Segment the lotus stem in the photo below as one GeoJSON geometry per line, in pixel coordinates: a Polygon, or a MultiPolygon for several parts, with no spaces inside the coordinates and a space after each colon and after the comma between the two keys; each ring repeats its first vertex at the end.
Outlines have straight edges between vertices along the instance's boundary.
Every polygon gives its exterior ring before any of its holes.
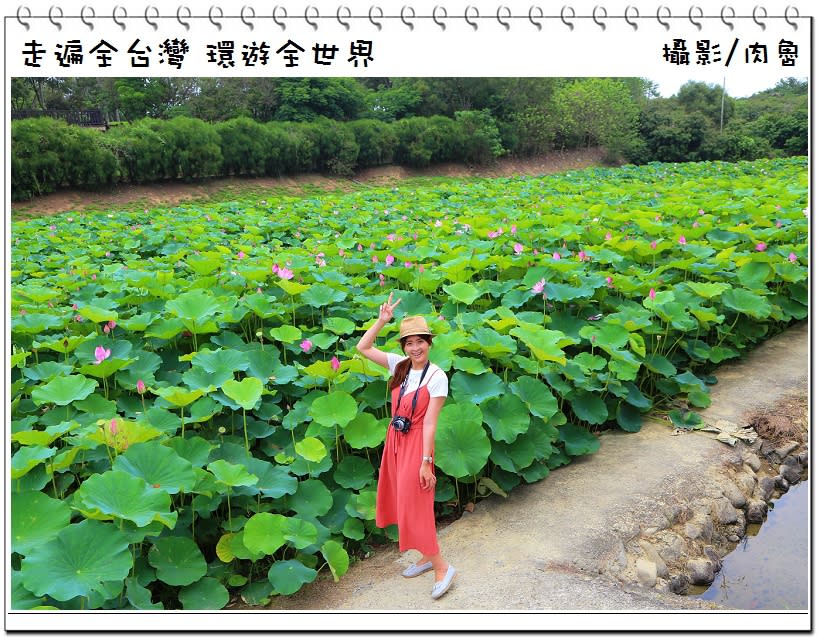
{"type": "Polygon", "coordinates": [[[227,489],[227,501],[228,517],[229,527],[232,532],[232,518],[230,500],[230,487],[228,484],[227,489]]]}
{"type": "Polygon", "coordinates": [[[184,406],[180,406],[181,429],[181,433],[183,439],[184,438],[185,432],[184,411],[184,406]]]}
{"type": "Polygon", "coordinates": [[[243,421],[243,425],[245,444],[246,453],[249,458],[249,442],[247,433],[246,416],[246,410],[242,406],[243,421]]]}

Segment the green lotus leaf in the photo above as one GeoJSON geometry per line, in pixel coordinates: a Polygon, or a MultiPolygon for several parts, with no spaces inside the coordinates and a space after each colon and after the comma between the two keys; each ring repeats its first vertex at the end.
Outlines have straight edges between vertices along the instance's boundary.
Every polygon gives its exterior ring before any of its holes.
{"type": "Polygon", "coordinates": [[[136,578],[132,578],[125,579],[125,596],[132,607],[137,610],[164,610],[164,605],[160,602],[155,603],[151,600],[152,595],[151,591],[141,585],[136,578]]]}
{"type": "Polygon", "coordinates": [[[301,339],[302,335],[301,330],[293,326],[287,325],[283,325],[270,330],[269,333],[272,338],[278,341],[291,344],[301,339]]]}
{"type": "Polygon", "coordinates": [[[701,428],[705,426],[705,423],[700,415],[692,411],[683,412],[677,409],[673,409],[668,414],[668,416],[675,427],[688,430],[701,428]]]}
{"type": "Polygon", "coordinates": [[[78,313],[83,317],[94,323],[100,323],[118,319],[118,313],[114,310],[92,305],[87,305],[79,308],[78,313]]]}
{"type": "Polygon", "coordinates": [[[22,578],[24,587],[36,596],[46,595],[58,601],[68,601],[77,597],[90,598],[93,593],[105,593],[107,582],[118,582],[124,579],[132,569],[133,561],[126,536],[113,525],[91,520],[85,520],[77,524],[72,524],[60,530],[56,537],[34,548],[22,561],[22,578]]]}
{"type": "Polygon", "coordinates": [[[762,296],[745,289],[736,289],[734,288],[722,294],[721,299],[722,303],[727,307],[740,313],[743,313],[757,319],[763,319],[770,316],[772,309],[766,298],[762,296]]]}
{"type": "Polygon", "coordinates": [[[476,358],[466,357],[454,357],[452,362],[454,369],[473,375],[480,375],[491,370],[484,361],[476,358]]]}
{"type": "Polygon", "coordinates": [[[179,407],[187,406],[201,397],[207,392],[207,389],[195,389],[191,390],[184,387],[174,386],[168,386],[166,387],[150,388],[150,391],[158,395],[174,406],[179,407]]]}
{"type": "Polygon", "coordinates": [[[22,316],[16,315],[12,317],[12,329],[13,333],[18,334],[34,335],[54,329],[60,329],[63,325],[63,320],[53,315],[37,313],[28,313],[22,316]]]}
{"type": "Polygon", "coordinates": [[[403,316],[429,315],[434,311],[428,298],[420,292],[416,291],[411,291],[407,292],[402,290],[394,296],[394,302],[400,297],[401,303],[395,310],[397,315],[399,312],[403,316]]]}
{"type": "Polygon", "coordinates": [[[338,335],[347,335],[355,332],[356,326],[353,322],[348,319],[339,317],[329,317],[323,320],[323,326],[328,330],[338,335]]]}
{"type": "Polygon", "coordinates": [[[521,376],[516,381],[509,384],[509,387],[516,396],[525,403],[530,413],[547,420],[551,418],[559,410],[557,401],[551,392],[547,385],[532,377],[526,376],[521,376]]]}
{"type": "Polygon", "coordinates": [[[450,384],[453,399],[458,402],[467,402],[478,404],[490,398],[501,395],[504,391],[504,385],[500,377],[490,372],[479,375],[472,375],[461,372],[457,372],[452,376],[450,384]]]}
{"type": "Polygon", "coordinates": [[[363,522],[359,519],[353,518],[349,518],[344,520],[342,534],[347,538],[359,541],[365,539],[365,531],[363,522]]]}
{"type": "Polygon", "coordinates": [[[178,514],[170,511],[171,502],[169,494],[165,490],[154,488],[142,479],[121,470],[113,470],[100,474],[92,475],[82,483],[75,495],[75,505],[90,517],[103,519],[114,518],[129,520],[141,527],[157,521],[169,528],[174,528],[178,514]]]}
{"type": "Polygon", "coordinates": [[[337,373],[332,367],[331,361],[318,361],[303,369],[303,372],[312,377],[315,377],[327,379],[336,377],[337,373]]]}
{"type": "Polygon", "coordinates": [[[574,412],[580,419],[592,424],[602,424],[608,419],[608,410],[604,401],[597,395],[588,391],[582,390],[577,390],[568,397],[569,401],[574,412]]]}
{"type": "Polygon", "coordinates": [[[226,371],[232,373],[236,371],[246,371],[250,365],[246,353],[232,349],[220,348],[214,351],[200,351],[194,354],[191,360],[192,365],[197,366],[210,373],[226,371]]]}
{"type": "Polygon", "coordinates": [[[225,607],[229,601],[230,596],[228,590],[216,579],[212,577],[204,577],[190,585],[183,587],[179,590],[178,597],[182,605],[184,610],[219,610],[225,607]]]}
{"type": "Polygon", "coordinates": [[[307,437],[302,440],[295,443],[294,447],[296,453],[308,461],[316,463],[320,462],[327,456],[328,452],[326,447],[322,441],[314,437],[307,437]]]}
{"type": "Polygon", "coordinates": [[[322,308],[330,305],[334,303],[342,302],[347,296],[346,292],[321,284],[313,284],[307,290],[302,293],[301,298],[305,303],[315,308],[322,308]]]}
{"type": "Polygon", "coordinates": [[[572,456],[579,456],[594,453],[599,449],[600,445],[599,439],[586,429],[574,424],[569,423],[559,427],[559,441],[564,443],[566,453],[572,456]]]}
{"type": "Polygon", "coordinates": [[[439,417],[436,438],[437,454],[435,460],[436,465],[446,474],[456,478],[474,475],[483,468],[491,451],[491,444],[482,425],[483,418],[480,409],[472,403],[458,402],[443,407],[439,417]]]}
{"type": "Polygon", "coordinates": [[[27,556],[42,544],[51,540],[64,528],[69,525],[71,514],[70,506],[65,502],[50,497],[39,491],[26,491],[15,495],[11,502],[11,535],[12,551],[27,556]]]}
{"type": "Polygon", "coordinates": [[[665,357],[656,353],[649,353],[644,359],[644,365],[650,370],[666,377],[670,377],[676,374],[676,367],[665,357]]]}
{"type": "Polygon", "coordinates": [[[15,287],[14,295],[21,295],[36,303],[46,302],[56,300],[62,296],[60,291],[56,289],[34,284],[27,284],[29,285],[15,287]]]}
{"type": "Polygon", "coordinates": [[[128,318],[120,318],[117,322],[118,326],[127,331],[136,332],[144,332],[151,323],[158,317],[153,313],[148,312],[134,315],[128,318]]]}
{"type": "Polygon", "coordinates": [[[84,399],[90,395],[99,383],[82,375],[57,376],[44,385],[36,387],[31,393],[31,398],[35,404],[39,406],[48,403],[53,403],[60,406],[65,406],[75,401],[84,399]]]}
{"type": "Polygon", "coordinates": [[[171,339],[183,331],[185,327],[183,321],[177,318],[160,318],[152,323],[144,333],[145,337],[154,337],[162,339],[171,339]]]}
{"type": "Polygon", "coordinates": [[[244,526],[244,533],[243,542],[247,549],[254,553],[262,553],[270,556],[286,543],[285,535],[288,531],[288,518],[280,514],[264,513],[258,513],[249,518],[244,526]]]}
{"type": "Polygon", "coordinates": [[[56,449],[37,446],[24,446],[14,453],[11,460],[11,479],[18,479],[24,476],[31,470],[46,460],[51,458],[57,453],[56,449]]]}
{"type": "Polygon", "coordinates": [[[643,336],[637,333],[631,333],[628,339],[628,343],[632,351],[643,358],[646,354],[646,348],[645,341],[643,336]]]}
{"type": "Polygon", "coordinates": [[[621,402],[617,409],[616,420],[618,424],[624,431],[631,432],[637,432],[641,429],[642,423],[641,415],[637,407],[625,402],[621,402]]]}
{"type": "Polygon", "coordinates": [[[474,286],[466,282],[455,282],[454,284],[448,285],[444,285],[442,288],[450,297],[458,302],[470,305],[481,295],[480,291],[474,286]]]}
{"type": "Polygon", "coordinates": [[[328,564],[332,573],[335,582],[346,573],[349,567],[350,560],[347,552],[341,544],[333,540],[328,540],[321,546],[321,552],[328,564]]]}
{"type": "Polygon", "coordinates": [[[309,411],[310,416],[317,422],[326,427],[330,427],[337,425],[344,429],[358,414],[358,405],[354,399],[347,393],[340,391],[335,391],[315,399],[310,406],[309,411]]]}
{"type": "Polygon", "coordinates": [[[133,444],[122,454],[118,455],[113,464],[113,470],[120,470],[142,479],[154,488],[160,488],[170,494],[175,494],[179,492],[190,492],[197,481],[191,463],[177,454],[174,450],[155,441],[133,444]]]}
{"type": "Polygon", "coordinates": [[[672,378],[678,382],[682,390],[686,392],[690,390],[698,390],[703,392],[707,392],[707,387],[702,380],[689,371],[684,372],[675,376],[672,378]]]}
{"type": "Polygon", "coordinates": [[[277,593],[281,595],[291,595],[295,593],[305,584],[314,581],[318,573],[314,569],[309,568],[299,561],[294,560],[277,561],[271,566],[268,572],[268,579],[277,593]]]}
{"type": "Polygon", "coordinates": [[[136,360],[130,359],[125,359],[110,358],[98,363],[87,364],[78,368],[77,371],[81,374],[99,378],[107,378],[116,372],[126,367],[136,360]]]}
{"type": "Polygon", "coordinates": [[[333,475],[333,479],[342,487],[358,490],[364,487],[374,480],[375,472],[373,466],[368,459],[355,456],[346,456],[337,466],[333,475]]]}
{"type": "Polygon", "coordinates": [[[587,371],[599,371],[604,369],[607,363],[605,358],[586,352],[582,352],[575,356],[572,361],[587,371]]]}
{"type": "Polygon", "coordinates": [[[286,523],[284,534],[285,539],[296,549],[304,549],[314,544],[318,541],[318,531],[315,525],[308,521],[294,517],[289,517],[286,523]]]}
{"type": "Polygon", "coordinates": [[[346,512],[352,517],[360,518],[366,521],[375,521],[376,500],[377,494],[375,490],[363,490],[357,495],[353,495],[350,499],[345,508],[346,512]]]}
{"type": "Polygon", "coordinates": [[[511,443],[521,434],[528,430],[530,421],[529,412],[525,403],[513,394],[503,394],[503,395],[489,399],[481,407],[483,418],[491,430],[493,439],[511,443]]]}
{"type": "Polygon", "coordinates": [[[69,364],[51,361],[42,363],[29,367],[23,368],[22,373],[28,379],[35,381],[49,381],[54,378],[60,376],[65,376],[71,373],[73,367],[69,364]]]}
{"type": "Polygon", "coordinates": [[[217,298],[203,290],[192,290],[181,294],[174,299],[166,302],[165,307],[171,314],[183,320],[204,324],[207,319],[224,308],[221,303],[217,298]]]}
{"type": "Polygon", "coordinates": [[[288,497],[288,502],[290,509],[302,516],[311,517],[318,517],[326,514],[331,509],[333,502],[332,495],[327,487],[321,481],[314,479],[309,479],[298,483],[298,488],[294,494],[288,497]]]}
{"type": "Polygon", "coordinates": [[[174,536],[156,538],[148,554],[148,563],[156,569],[156,578],[165,583],[172,586],[186,586],[198,581],[207,574],[207,563],[201,551],[194,541],[187,537],[174,536]]]}
{"type": "Polygon", "coordinates": [[[651,408],[653,404],[651,400],[643,395],[637,386],[631,382],[625,382],[624,385],[627,390],[627,394],[625,398],[625,401],[635,407],[641,409],[646,409],[651,408]]]}
{"type": "Polygon", "coordinates": [[[245,377],[239,382],[231,379],[222,385],[222,389],[227,396],[245,410],[251,410],[257,404],[261,397],[264,387],[262,381],[254,377],[245,377]]]}
{"type": "Polygon", "coordinates": [[[346,441],[351,447],[356,449],[367,448],[375,448],[384,442],[386,433],[386,424],[383,420],[379,420],[369,412],[360,411],[353,420],[349,422],[343,432],[343,436],[346,441]]]}
{"type": "Polygon", "coordinates": [[[238,486],[250,486],[255,485],[258,481],[258,477],[249,473],[244,465],[238,464],[233,464],[224,460],[220,459],[207,465],[207,470],[215,476],[217,482],[233,487],[238,486]]]}
{"type": "Polygon", "coordinates": [[[582,328],[579,332],[580,336],[592,342],[594,346],[602,348],[609,351],[613,349],[621,349],[628,343],[631,333],[621,325],[608,323],[603,324],[589,325],[582,328]]]}
{"type": "Polygon", "coordinates": [[[580,298],[587,298],[592,296],[596,289],[588,283],[584,283],[578,287],[560,283],[547,282],[543,287],[543,291],[549,300],[564,302],[580,298]]]}
{"type": "Polygon", "coordinates": [[[553,361],[562,365],[566,365],[567,359],[561,347],[577,341],[562,332],[550,330],[531,324],[525,324],[511,330],[510,334],[521,340],[539,361],[553,361]]]}
{"type": "Polygon", "coordinates": [[[294,493],[297,489],[298,481],[289,471],[287,467],[282,466],[254,458],[249,458],[245,463],[249,472],[258,477],[258,481],[254,486],[264,497],[277,498],[294,493]]]}
{"type": "Polygon", "coordinates": [[[691,289],[696,295],[706,299],[711,299],[720,295],[731,288],[729,284],[722,282],[696,282],[688,281],[684,284],[691,289]]]}
{"type": "Polygon", "coordinates": [[[770,278],[773,273],[773,270],[769,263],[753,261],[745,264],[739,268],[736,272],[739,281],[744,288],[755,290],[762,290],[766,288],[766,283],[770,278]]]}
{"type": "MultiPolygon", "coordinates": [[[[164,434],[159,430],[142,422],[125,420],[120,418],[116,418],[109,421],[104,419],[97,430],[87,436],[89,440],[101,443],[119,452],[126,450],[130,446],[138,443],[153,440],[164,434]],[[111,430],[111,423],[115,424],[116,432],[111,430]]],[[[174,428],[178,427],[178,422],[174,420],[174,428]]]]}
{"type": "Polygon", "coordinates": [[[309,286],[290,280],[285,280],[281,279],[276,281],[276,285],[283,289],[286,293],[292,296],[296,295],[304,291],[308,290],[309,286]]]}
{"type": "MultiPolygon", "coordinates": [[[[517,350],[517,344],[514,339],[507,335],[503,335],[494,330],[484,327],[474,330],[470,335],[470,339],[474,341],[475,350],[484,355],[493,358],[507,354],[514,354],[517,350]]],[[[434,347],[437,351],[439,339],[435,337],[435,343],[434,347]]],[[[469,344],[470,349],[473,346],[469,344]]]]}

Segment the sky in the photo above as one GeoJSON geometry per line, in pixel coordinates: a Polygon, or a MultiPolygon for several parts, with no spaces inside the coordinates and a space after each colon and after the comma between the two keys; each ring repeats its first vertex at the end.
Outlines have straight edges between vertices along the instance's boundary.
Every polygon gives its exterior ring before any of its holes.
{"type": "MultiPolygon", "coordinates": [[[[758,92],[774,87],[778,80],[771,80],[767,77],[750,77],[728,77],[726,83],[726,92],[728,96],[735,98],[748,97],[758,92]]],[[[681,86],[690,80],[701,81],[701,78],[666,78],[658,79],[651,78],[657,85],[661,97],[670,97],[676,94],[681,86]]],[[[796,77],[802,81],[806,81],[808,77],[796,77]]],[[[707,82],[721,85],[721,80],[713,82],[707,82]]]]}

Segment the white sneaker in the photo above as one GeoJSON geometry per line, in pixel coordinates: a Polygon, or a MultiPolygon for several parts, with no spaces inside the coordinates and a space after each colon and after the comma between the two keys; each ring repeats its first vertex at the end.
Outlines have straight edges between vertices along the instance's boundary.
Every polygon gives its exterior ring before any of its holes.
{"type": "Polygon", "coordinates": [[[401,573],[403,577],[412,578],[418,576],[434,568],[431,562],[425,562],[427,563],[419,564],[413,563],[401,573]]]}
{"type": "Polygon", "coordinates": [[[437,599],[447,592],[447,591],[451,585],[456,573],[456,569],[451,565],[448,566],[447,572],[442,581],[436,582],[433,587],[431,595],[433,599],[437,599]]]}

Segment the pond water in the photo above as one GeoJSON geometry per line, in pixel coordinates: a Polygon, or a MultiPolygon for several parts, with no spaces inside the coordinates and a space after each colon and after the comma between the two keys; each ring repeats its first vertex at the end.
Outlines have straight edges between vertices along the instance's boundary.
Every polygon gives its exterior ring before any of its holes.
{"type": "Polygon", "coordinates": [[[723,566],[715,580],[706,591],[697,593],[691,588],[691,595],[696,598],[709,600],[726,607],[745,610],[751,609],[799,610],[808,609],[809,559],[808,551],[809,523],[809,481],[801,481],[774,502],[764,523],[748,525],[747,535],[730,554],[723,559],[723,566]]]}

